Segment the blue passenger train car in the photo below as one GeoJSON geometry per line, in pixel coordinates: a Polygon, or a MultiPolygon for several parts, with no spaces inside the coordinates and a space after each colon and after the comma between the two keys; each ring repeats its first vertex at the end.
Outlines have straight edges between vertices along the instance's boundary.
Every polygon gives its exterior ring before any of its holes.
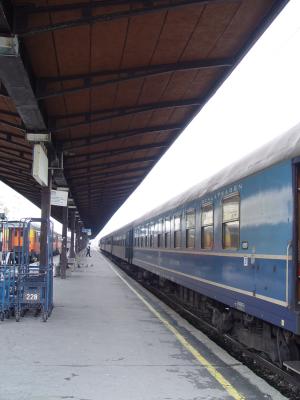
{"type": "Polygon", "coordinates": [[[209,308],[213,323],[220,329],[233,331],[240,341],[269,355],[274,361],[300,358],[300,253],[298,248],[300,225],[300,124],[293,129],[242,160],[236,163],[123,228],[101,239],[100,244],[101,249],[142,269],[199,294],[198,303],[209,308]],[[113,243],[110,248],[107,243],[113,243]]]}

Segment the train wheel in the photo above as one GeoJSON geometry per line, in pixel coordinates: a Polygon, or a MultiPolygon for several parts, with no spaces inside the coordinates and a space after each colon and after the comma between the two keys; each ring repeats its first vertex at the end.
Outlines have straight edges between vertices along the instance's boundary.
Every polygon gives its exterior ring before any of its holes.
{"type": "Polygon", "coordinates": [[[277,345],[278,359],[280,367],[284,366],[283,365],[283,362],[287,360],[299,360],[300,356],[299,348],[295,342],[291,337],[289,332],[283,331],[282,330],[278,328],[277,331],[277,339],[276,337],[277,345]]]}

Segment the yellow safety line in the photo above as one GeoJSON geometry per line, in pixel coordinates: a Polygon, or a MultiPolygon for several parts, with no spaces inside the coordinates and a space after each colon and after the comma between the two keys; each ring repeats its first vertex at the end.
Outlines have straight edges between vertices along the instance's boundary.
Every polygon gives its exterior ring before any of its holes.
{"type": "Polygon", "coordinates": [[[204,366],[207,370],[235,400],[245,400],[245,397],[237,391],[227,379],[210,364],[208,360],[196,349],[179,333],[177,329],[170,324],[152,305],[129,284],[109,263],[109,266],[114,272],[129,288],[146,306],[165,326],[168,330],[174,334],[177,339],[183,346],[187,350],[196,358],[198,362],[204,366]]]}

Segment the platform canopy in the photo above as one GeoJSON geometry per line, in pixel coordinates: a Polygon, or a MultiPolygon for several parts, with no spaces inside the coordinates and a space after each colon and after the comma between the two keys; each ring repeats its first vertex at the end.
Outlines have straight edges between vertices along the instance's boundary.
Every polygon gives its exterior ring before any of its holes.
{"type": "MultiPolygon", "coordinates": [[[[0,2],[0,179],[39,206],[41,201],[40,188],[31,176],[32,160],[32,145],[26,141],[26,132],[51,132],[52,142],[47,145],[53,176],[53,186],[68,186],[84,226],[92,228],[94,236],[141,182],[154,165],[227,77],[245,54],[286,4],[287,0],[159,0],[154,1],[128,0],[77,1],[65,0],[16,0],[0,2]]],[[[60,219],[60,209],[53,207],[54,216],[60,219]]]]}

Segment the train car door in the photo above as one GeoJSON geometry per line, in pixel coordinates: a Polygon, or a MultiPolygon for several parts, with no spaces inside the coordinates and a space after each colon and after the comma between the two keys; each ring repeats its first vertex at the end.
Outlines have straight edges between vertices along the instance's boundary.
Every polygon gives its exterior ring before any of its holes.
{"type": "Polygon", "coordinates": [[[125,252],[125,257],[128,262],[129,263],[131,264],[132,263],[133,253],[133,229],[130,229],[130,230],[126,232],[126,236],[125,247],[126,245],[125,252]]]}

